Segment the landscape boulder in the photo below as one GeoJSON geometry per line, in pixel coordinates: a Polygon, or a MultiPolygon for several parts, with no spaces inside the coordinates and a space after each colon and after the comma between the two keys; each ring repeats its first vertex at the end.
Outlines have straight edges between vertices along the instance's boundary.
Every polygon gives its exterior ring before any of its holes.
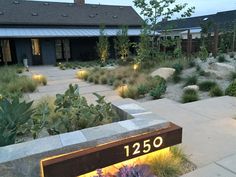
{"type": "Polygon", "coordinates": [[[199,91],[199,86],[197,85],[191,85],[184,87],[183,91],[184,89],[184,91],[187,90],[192,90],[199,91]]]}
{"type": "Polygon", "coordinates": [[[210,65],[209,66],[205,71],[206,72],[217,77],[217,78],[221,78],[221,79],[225,78],[229,78],[227,77],[233,72],[235,72],[235,67],[229,64],[224,63],[220,63],[216,62],[218,63],[213,63],[210,65]]]}
{"type": "Polygon", "coordinates": [[[151,73],[151,75],[152,77],[159,76],[166,80],[167,80],[171,77],[172,77],[175,72],[175,69],[173,68],[160,68],[151,73]]]}

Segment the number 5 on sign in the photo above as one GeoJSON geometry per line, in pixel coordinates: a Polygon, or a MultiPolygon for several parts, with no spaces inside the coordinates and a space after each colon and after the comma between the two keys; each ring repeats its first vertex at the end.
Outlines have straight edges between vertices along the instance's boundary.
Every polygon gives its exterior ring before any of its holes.
{"type": "Polygon", "coordinates": [[[152,141],[149,139],[142,141],[141,143],[139,142],[134,143],[132,146],[126,145],[128,146],[124,146],[126,157],[130,157],[132,154],[132,156],[140,154],[141,152],[145,154],[150,152],[152,149],[156,149],[160,147],[163,143],[163,138],[159,136],[160,137],[157,137],[152,141]]]}

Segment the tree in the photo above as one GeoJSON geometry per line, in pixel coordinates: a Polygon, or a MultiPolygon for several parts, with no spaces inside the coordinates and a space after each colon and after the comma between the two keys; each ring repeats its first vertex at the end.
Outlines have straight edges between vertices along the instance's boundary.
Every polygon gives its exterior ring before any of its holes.
{"type": "Polygon", "coordinates": [[[182,56],[182,51],[181,40],[179,37],[178,40],[177,38],[175,42],[176,46],[176,47],[174,51],[174,56],[177,58],[181,58],[182,56]]]}
{"type": "Polygon", "coordinates": [[[151,53],[150,44],[151,39],[150,34],[150,30],[148,30],[147,25],[144,25],[141,31],[140,41],[138,45],[137,43],[137,57],[135,59],[135,63],[140,63],[148,59],[149,58],[151,53]]]}
{"type": "Polygon", "coordinates": [[[122,61],[126,61],[129,55],[129,49],[131,45],[128,35],[128,28],[127,26],[123,26],[118,32],[117,34],[117,38],[114,40],[115,46],[116,52],[117,50],[118,55],[122,61]]]}
{"type": "Polygon", "coordinates": [[[106,62],[107,58],[108,60],[109,54],[109,43],[108,38],[105,34],[105,28],[104,26],[100,26],[100,32],[99,41],[97,43],[97,52],[99,57],[102,62],[102,63],[106,62]]]}
{"type": "Polygon", "coordinates": [[[211,50],[212,44],[211,38],[211,34],[214,28],[215,24],[210,20],[207,19],[200,24],[201,28],[201,38],[202,42],[201,46],[206,48],[209,52],[211,50]]]}
{"type": "Polygon", "coordinates": [[[191,15],[194,11],[195,7],[193,7],[187,8],[188,3],[180,4],[176,4],[176,0],[135,0],[133,1],[135,6],[141,9],[141,15],[143,15],[146,19],[149,24],[150,24],[150,28],[152,31],[152,54],[153,52],[155,47],[156,39],[156,29],[159,21],[163,18],[167,20],[172,18],[171,17],[177,13],[184,11],[181,15],[182,18],[191,16],[191,15]]]}

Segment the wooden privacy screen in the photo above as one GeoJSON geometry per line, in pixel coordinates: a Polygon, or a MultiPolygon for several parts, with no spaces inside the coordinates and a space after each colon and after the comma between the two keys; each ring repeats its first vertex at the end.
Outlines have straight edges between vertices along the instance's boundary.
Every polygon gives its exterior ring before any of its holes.
{"type": "Polygon", "coordinates": [[[41,161],[41,168],[43,177],[75,177],[106,167],[137,157],[159,150],[168,147],[178,144],[182,142],[182,128],[176,125],[171,123],[169,128],[154,131],[136,135],[131,137],[124,138],[110,143],[99,145],[95,147],[64,154],[58,156],[45,159],[41,161]]]}

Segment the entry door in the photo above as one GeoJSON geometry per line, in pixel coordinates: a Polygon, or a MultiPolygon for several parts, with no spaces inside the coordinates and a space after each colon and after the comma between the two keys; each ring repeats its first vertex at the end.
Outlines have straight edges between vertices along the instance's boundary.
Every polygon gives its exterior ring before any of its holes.
{"type": "Polygon", "coordinates": [[[41,65],[43,64],[41,54],[41,44],[39,39],[31,39],[32,53],[32,64],[35,65],[41,65]]]}

